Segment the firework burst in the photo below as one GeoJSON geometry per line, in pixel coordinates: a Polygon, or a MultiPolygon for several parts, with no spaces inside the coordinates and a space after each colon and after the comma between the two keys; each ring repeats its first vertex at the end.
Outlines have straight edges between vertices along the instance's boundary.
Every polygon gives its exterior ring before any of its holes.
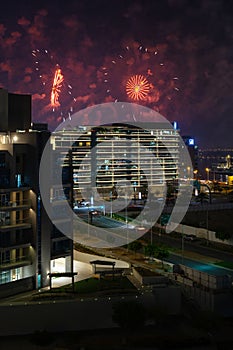
{"type": "Polygon", "coordinates": [[[60,68],[59,68],[57,69],[56,70],[54,76],[52,88],[51,92],[50,101],[52,107],[56,107],[60,106],[59,97],[59,95],[61,91],[62,84],[64,80],[64,78],[63,76],[60,68]]]}
{"type": "Polygon", "coordinates": [[[130,98],[137,101],[140,100],[144,100],[148,93],[150,88],[150,85],[145,77],[141,75],[135,75],[131,77],[130,77],[126,84],[126,92],[129,97],[130,98]]]}
{"type": "Polygon", "coordinates": [[[159,46],[149,47],[145,47],[135,42],[130,44],[132,45],[125,46],[120,54],[115,57],[107,57],[102,68],[102,82],[104,85],[108,100],[119,101],[136,101],[156,110],[163,112],[168,109],[169,101],[172,101],[180,89],[178,86],[179,80],[176,75],[174,62],[167,60],[164,48],[159,46]]]}
{"type": "Polygon", "coordinates": [[[47,104],[43,107],[42,113],[46,113],[50,110],[55,111],[60,115],[59,118],[64,118],[68,113],[68,117],[73,111],[73,103],[75,102],[75,98],[72,95],[72,85],[67,83],[63,73],[53,54],[49,50],[45,49],[36,49],[32,51],[32,54],[34,61],[35,70],[37,77],[40,81],[43,89],[43,94],[45,95],[44,102],[42,102],[47,104]]]}

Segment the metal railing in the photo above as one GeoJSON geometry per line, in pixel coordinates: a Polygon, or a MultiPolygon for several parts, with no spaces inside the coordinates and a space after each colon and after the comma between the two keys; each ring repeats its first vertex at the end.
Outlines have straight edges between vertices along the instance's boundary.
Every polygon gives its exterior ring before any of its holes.
{"type": "Polygon", "coordinates": [[[6,218],[1,218],[0,221],[0,226],[1,228],[11,226],[19,225],[28,224],[30,225],[31,223],[29,222],[29,218],[26,218],[18,220],[13,220],[8,217],[4,217],[6,218]]]}
{"type": "Polygon", "coordinates": [[[0,268],[8,267],[8,266],[12,265],[16,265],[22,263],[26,263],[30,264],[32,263],[32,259],[31,256],[27,255],[28,256],[23,256],[13,259],[0,259],[0,268]]]}
{"type": "Polygon", "coordinates": [[[2,210],[6,208],[7,209],[14,207],[26,206],[30,207],[31,205],[31,200],[29,199],[25,199],[27,200],[11,201],[1,201],[0,204],[0,209],[2,210]]]}

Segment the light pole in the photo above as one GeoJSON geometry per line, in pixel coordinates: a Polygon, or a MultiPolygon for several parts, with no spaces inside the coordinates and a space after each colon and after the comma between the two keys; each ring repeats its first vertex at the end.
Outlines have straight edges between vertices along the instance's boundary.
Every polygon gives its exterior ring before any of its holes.
{"type": "Polygon", "coordinates": [[[127,246],[127,251],[128,249],[128,209],[127,211],[128,199],[127,191],[126,189],[125,200],[125,215],[126,227],[127,241],[126,240],[127,246]]]}
{"type": "Polygon", "coordinates": [[[190,179],[190,171],[191,169],[189,165],[187,168],[187,175],[189,181],[190,179]]]}
{"type": "Polygon", "coordinates": [[[197,180],[198,176],[198,170],[196,169],[192,172],[194,173],[194,176],[197,180]]]}
{"type": "Polygon", "coordinates": [[[181,244],[182,254],[182,264],[183,266],[184,258],[184,237],[183,228],[183,224],[181,224],[182,226],[182,240],[181,244]]]}
{"type": "Polygon", "coordinates": [[[207,181],[209,181],[209,175],[210,169],[208,167],[204,170],[206,170],[207,177],[207,181]]]}
{"type": "Polygon", "coordinates": [[[88,205],[88,238],[89,240],[90,232],[90,216],[89,203],[88,205]]]}
{"type": "Polygon", "coordinates": [[[110,215],[111,219],[112,217],[112,192],[111,190],[110,195],[111,207],[110,210],[111,208],[110,215]]]}
{"type": "MultiPolygon", "coordinates": [[[[69,155],[69,165],[70,187],[70,205],[73,211],[74,205],[74,189],[73,170],[73,157],[72,148],[69,152],[68,157],[69,155]]],[[[74,292],[74,251],[73,232],[73,228],[72,230],[72,236],[70,240],[71,248],[70,257],[71,261],[70,262],[71,264],[70,269],[71,267],[72,285],[72,289],[74,292]]],[[[73,220],[72,223],[73,225],[73,220]]]]}
{"type": "Polygon", "coordinates": [[[209,245],[209,228],[208,224],[209,218],[209,214],[208,207],[209,203],[207,203],[206,216],[206,225],[207,239],[207,245],[209,245]]]}

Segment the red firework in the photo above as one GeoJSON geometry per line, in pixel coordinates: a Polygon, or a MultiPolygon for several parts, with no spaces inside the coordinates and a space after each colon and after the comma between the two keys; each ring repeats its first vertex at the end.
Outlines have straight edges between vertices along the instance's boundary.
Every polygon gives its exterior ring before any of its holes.
{"type": "Polygon", "coordinates": [[[57,69],[56,70],[54,76],[52,89],[51,92],[50,102],[52,107],[56,107],[60,106],[59,99],[59,94],[61,91],[62,84],[64,80],[64,78],[61,72],[61,69],[59,68],[57,69]]]}
{"type": "Polygon", "coordinates": [[[126,92],[129,97],[130,98],[134,100],[144,100],[148,93],[150,89],[150,85],[146,78],[142,75],[133,75],[133,76],[129,78],[126,84],[126,92]]]}

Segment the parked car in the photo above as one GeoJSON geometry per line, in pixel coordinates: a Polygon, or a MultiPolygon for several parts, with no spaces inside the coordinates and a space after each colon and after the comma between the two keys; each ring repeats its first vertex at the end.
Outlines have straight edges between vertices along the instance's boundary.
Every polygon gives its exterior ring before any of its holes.
{"type": "Polygon", "coordinates": [[[104,214],[100,211],[98,210],[97,210],[91,210],[89,211],[90,215],[95,216],[100,216],[104,214]]]}
{"type": "Polygon", "coordinates": [[[190,241],[194,241],[198,239],[195,235],[192,234],[188,235],[190,234],[185,234],[184,236],[184,240],[190,241]]]}
{"type": "Polygon", "coordinates": [[[199,202],[195,200],[191,200],[190,203],[190,205],[200,205],[200,202],[199,202]]]}
{"type": "Polygon", "coordinates": [[[78,202],[78,206],[85,206],[83,207],[88,206],[90,205],[90,202],[83,200],[82,200],[78,202]]]}

